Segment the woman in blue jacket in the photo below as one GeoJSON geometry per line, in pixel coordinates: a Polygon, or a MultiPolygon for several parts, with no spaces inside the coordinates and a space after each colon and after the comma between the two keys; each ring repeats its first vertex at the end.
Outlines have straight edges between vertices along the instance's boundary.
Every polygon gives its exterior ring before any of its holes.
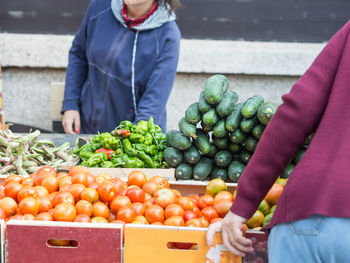
{"type": "Polygon", "coordinates": [[[69,54],[69,62],[66,75],[66,84],[62,111],[64,115],[62,123],[66,133],[93,133],[113,130],[122,120],[130,120],[134,122],[147,119],[152,115],[155,122],[165,131],[166,121],[166,104],[173,85],[178,61],[180,40],[180,32],[175,20],[173,9],[179,0],[92,0],[81,25],[74,39],[69,54]]]}

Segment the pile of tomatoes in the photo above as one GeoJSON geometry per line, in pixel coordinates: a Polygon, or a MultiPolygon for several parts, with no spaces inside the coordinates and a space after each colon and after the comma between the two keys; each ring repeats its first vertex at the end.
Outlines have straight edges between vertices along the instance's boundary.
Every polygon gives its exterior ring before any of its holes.
{"type": "Polygon", "coordinates": [[[229,210],[233,202],[234,196],[226,190],[226,185],[221,179],[215,179],[208,184],[206,194],[200,195],[182,196],[180,192],[170,188],[168,181],[160,176],[153,176],[148,180],[143,172],[135,170],[130,173],[126,182],[118,178],[112,178],[109,174],[92,175],[87,168],[77,166],[70,169],[68,173],[64,172],[57,173],[52,167],[44,167],[34,174],[27,177],[16,175],[10,175],[0,184],[0,218],[8,220],[12,219],[27,220],[61,221],[76,222],[152,224],[157,225],[206,227],[211,223],[221,220],[229,210]]]}

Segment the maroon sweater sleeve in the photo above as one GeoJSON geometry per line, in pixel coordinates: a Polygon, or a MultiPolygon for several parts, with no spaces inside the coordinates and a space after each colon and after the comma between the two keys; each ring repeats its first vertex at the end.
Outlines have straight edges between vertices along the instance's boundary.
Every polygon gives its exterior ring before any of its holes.
{"type": "Polygon", "coordinates": [[[337,32],[322,51],[308,70],[293,87],[290,92],[282,97],[283,103],[278,109],[276,113],[265,130],[262,137],[257,146],[256,150],[240,179],[238,184],[237,195],[231,210],[234,213],[248,219],[253,215],[260,203],[267,193],[277,178],[283,171],[286,165],[290,160],[298,149],[303,143],[307,135],[314,131],[318,125],[327,104],[332,85],[338,68],[350,27],[349,21],[341,30],[337,32]]]}

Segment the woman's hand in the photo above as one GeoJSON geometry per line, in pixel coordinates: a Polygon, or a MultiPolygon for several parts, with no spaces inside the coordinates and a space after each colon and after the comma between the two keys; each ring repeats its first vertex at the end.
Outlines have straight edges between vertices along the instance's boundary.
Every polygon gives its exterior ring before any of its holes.
{"type": "Polygon", "coordinates": [[[79,134],[80,132],[80,115],[79,111],[73,110],[68,110],[64,112],[64,114],[62,122],[63,127],[66,134],[79,134]],[[74,125],[74,129],[73,131],[73,127],[74,125]]]}
{"type": "Polygon", "coordinates": [[[222,221],[211,224],[208,229],[206,237],[207,237],[207,243],[209,246],[213,244],[214,236],[216,232],[222,232],[222,237],[225,247],[229,250],[234,254],[238,256],[245,256],[245,253],[253,252],[253,245],[251,240],[243,237],[242,231],[243,225],[248,220],[229,211],[222,221]]]}

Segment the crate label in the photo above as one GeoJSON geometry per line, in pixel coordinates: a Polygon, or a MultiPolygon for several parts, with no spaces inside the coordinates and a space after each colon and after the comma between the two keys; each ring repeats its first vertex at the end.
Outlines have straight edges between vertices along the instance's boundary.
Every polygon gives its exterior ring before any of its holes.
{"type": "Polygon", "coordinates": [[[220,263],[222,255],[221,250],[215,247],[211,247],[208,252],[206,256],[207,260],[207,263],[220,263]]]}

